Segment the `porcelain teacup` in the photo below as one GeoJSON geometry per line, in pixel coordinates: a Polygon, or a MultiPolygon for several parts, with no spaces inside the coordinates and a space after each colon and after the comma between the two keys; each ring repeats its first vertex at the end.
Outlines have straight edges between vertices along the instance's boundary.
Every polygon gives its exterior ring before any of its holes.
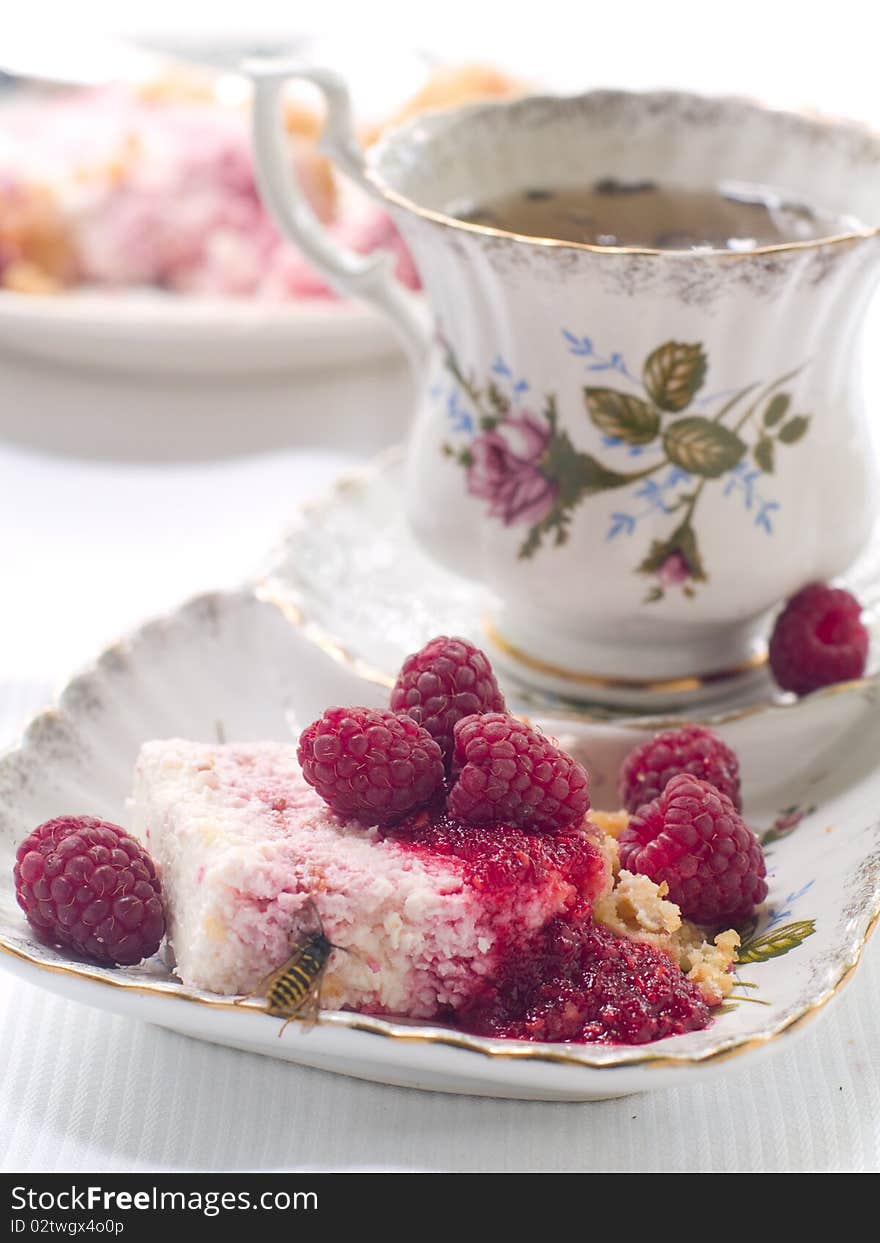
{"type": "Polygon", "coordinates": [[[495,650],[524,677],[568,694],[641,705],[743,676],[764,661],[767,612],[806,582],[840,575],[865,547],[876,512],[877,477],[867,429],[859,363],[860,329],[880,268],[880,139],[859,126],[777,111],[744,100],[668,92],[593,91],[574,97],[535,96],[423,116],[386,136],[365,154],[356,143],[345,86],[329,71],[265,62],[253,67],[255,158],[261,190],[281,227],[343,291],[365,299],[391,317],[410,353],[422,394],[409,451],[407,507],[412,530],[434,558],[487,586],[495,602],[486,623],[495,650]],[[582,184],[588,178],[655,179],[668,185],[696,188],[726,180],[779,186],[845,222],[832,235],[732,251],[598,246],[521,235],[455,218],[448,205],[536,185],[582,184]],[[431,323],[392,276],[388,260],[345,254],[319,227],[290,179],[279,115],[283,83],[294,74],[319,85],[329,106],[323,146],[344,172],[385,204],[417,260],[431,323]]]}

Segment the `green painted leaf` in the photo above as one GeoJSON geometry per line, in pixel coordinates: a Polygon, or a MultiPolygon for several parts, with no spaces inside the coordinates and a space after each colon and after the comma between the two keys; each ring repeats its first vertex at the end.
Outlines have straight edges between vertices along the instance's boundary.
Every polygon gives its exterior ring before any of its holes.
{"type": "Polygon", "coordinates": [[[552,539],[554,546],[564,545],[568,540],[571,517],[571,507],[563,505],[557,502],[546,516],[531,527],[517,554],[520,559],[530,559],[541,547],[545,539],[552,539]]]}
{"type": "Polygon", "coordinates": [[[641,399],[612,389],[601,387],[585,387],[584,392],[585,400],[590,419],[606,435],[617,437],[631,445],[644,445],[654,440],[659,431],[660,417],[657,411],[641,399]]]}
{"type": "Polygon", "coordinates": [[[707,359],[701,344],[689,344],[670,341],[657,348],[648,356],[643,369],[643,381],[650,396],[661,410],[675,412],[685,409],[704,382],[707,366],[707,359]]]}
{"type": "Polygon", "coordinates": [[[541,471],[556,482],[558,489],[557,506],[566,509],[571,508],[586,496],[598,492],[625,486],[640,479],[644,472],[622,473],[611,470],[590,454],[581,453],[576,449],[567,433],[558,430],[551,439],[547,450],[540,462],[541,471]]]}
{"type": "Polygon", "coordinates": [[[790,835],[802,822],[805,818],[815,813],[817,805],[811,804],[805,807],[799,804],[793,804],[781,810],[768,831],[761,836],[761,844],[766,853],[768,846],[790,835]]]}
{"type": "Polygon", "coordinates": [[[787,444],[793,444],[800,440],[808,430],[809,424],[809,416],[799,416],[793,418],[783,425],[778,434],[778,438],[781,443],[787,444]]]}
{"type": "Polygon", "coordinates": [[[674,537],[679,551],[690,569],[692,579],[698,581],[705,581],[707,577],[699,550],[695,531],[688,521],[679,527],[674,537]]]}
{"type": "Polygon", "coordinates": [[[570,509],[586,496],[596,492],[623,486],[630,482],[631,476],[610,470],[589,454],[581,454],[574,446],[567,433],[558,431],[551,439],[547,450],[540,462],[540,470],[557,484],[557,506],[564,510],[570,509]]]}
{"type": "Polygon", "coordinates": [[[757,442],[754,448],[753,453],[755,461],[761,470],[767,473],[773,473],[774,469],[774,443],[771,438],[764,436],[757,442]]]}
{"type": "Polygon", "coordinates": [[[720,424],[699,416],[690,416],[675,421],[664,431],[663,444],[670,461],[692,474],[705,478],[717,478],[738,464],[746,451],[747,446],[736,434],[720,424]]]}
{"type": "Polygon", "coordinates": [[[489,402],[496,414],[496,423],[498,418],[502,418],[508,413],[510,406],[510,402],[500,390],[494,381],[490,383],[487,391],[487,395],[489,402]]]}
{"type": "Polygon", "coordinates": [[[766,427],[772,427],[779,423],[785,416],[791,403],[791,399],[789,395],[785,393],[779,393],[774,396],[768,404],[763,415],[763,422],[766,427]]]}
{"type": "Polygon", "coordinates": [[[608,469],[592,456],[587,454],[578,454],[578,469],[581,486],[583,491],[591,493],[624,486],[633,481],[633,475],[623,474],[608,469]]]}
{"type": "Polygon", "coordinates": [[[815,920],[804,920],[785,925],[761,936],[748,940],[741,945],[737,953],[737,962],[742,963],[754,963],[766,961],[784,955],[801,944],[804,940],[815,932],[815,920]]]}
{"type": "Polygon", "coordinates": [[[462,389],[476,406],[479,406],[481,395],[473,377],[469,378],[464,375],[457,358],[451,346],[446,343],[445,348],[445,365],[462,389]]]}
{"type": "Polygon", "coordinates": [[[540,549],[542,534],[540,528],[536,525],[531,528],[520,547],[518,554],[519,559],[530,559],[540,549]]]}

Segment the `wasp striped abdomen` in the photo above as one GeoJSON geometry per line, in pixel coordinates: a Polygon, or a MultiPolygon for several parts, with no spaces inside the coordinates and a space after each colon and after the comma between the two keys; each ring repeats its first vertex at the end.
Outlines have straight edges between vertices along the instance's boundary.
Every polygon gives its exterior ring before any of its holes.
{"type": "Polygon", "coordinates": [[[294,1017],[316,991],[334,947],[321,932],[306,939],[288,961],[273,973],[266,986],[267,1009],[270,1014],[289,1019],[294,1017]]]}
{"type": "Polygon", "coordinates": [[[265,1012],[272,1016],[286,1019],[279,1031],[279,1037],[292,1020],[303,1016],[303,1011],[307,1013],[309,1020],[314,1021],[320,1008],[320,985],[333,950],[345,948],[336,945],[325,936],[320,916],[313,901],[309,900],[303,908],[303,914],[309,926],[300,928],[299,938],[292,947],[289,958],[267,975],[253,993],[238,1000],[244,1001],[257,996],[265,998],[265,1012]]]}

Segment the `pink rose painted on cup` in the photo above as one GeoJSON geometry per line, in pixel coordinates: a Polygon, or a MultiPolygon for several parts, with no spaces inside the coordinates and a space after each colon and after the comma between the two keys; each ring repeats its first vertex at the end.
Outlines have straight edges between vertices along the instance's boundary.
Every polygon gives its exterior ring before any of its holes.
{"type": "Polygon", "coordinates": [[[674,551],[667,556],[657,571],[657,576],[664,587],[676,586],[685,583],[693,574],[687,561],[680,551],[674,551]]]}
{"type": "Polygon", "coordinates": [[[466,488],[472,496],[488,501],[488,512],[491,517],[500,519],[506,527],[520,523],[538,523],[551,511],[557,499],[558,484],[541,471],[540,464],[551,439],[551,429],[527,410],[516,416],[504,418],[493,427],[478,434],[469,446],[469,459],[466,471],[466,488]]]}
{"type": "Polygon", "coordinates": [[[696,534],[690,522],[690,517],[686,516],[668,541],[655,541],[640,568],[641,572],[655,577],[655,584],[649,591],[646,601],[651,602],[662,598],[667,590],[680,588],[687,598],[692,598],[695,589],[694,584],[706,580],[706,575],[700,555],[696,534]]]}

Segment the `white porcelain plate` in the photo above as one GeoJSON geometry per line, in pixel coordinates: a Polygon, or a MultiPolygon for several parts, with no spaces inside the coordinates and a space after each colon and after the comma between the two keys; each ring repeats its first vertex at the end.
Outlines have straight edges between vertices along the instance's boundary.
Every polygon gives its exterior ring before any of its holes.
{"type": "Polygon", "coordinates": [[[400,351],[394,335],[386,320],[364,305],[341,299],[303,299],[273,303],[247,298],[199,298],[162,291],[132,289],[112,292],[80,290],[62,294],[37,296],[0,291],[0,348],[40,360],[100,370],[193,374],[287,373],[326,365],[347,365],[389,357],[400,351]]]}
{"type": "MultiPolygon", "coordinates": [[[[582,1100],[621,1095],[693,1080],[739,1055],[754,1058],[794,1032],[833,997],[855,966],[880,909],[880,776],[875,769],[880,739],[880,699],[872,687],[858,687],[746,716],[721,730],[742,756],[747,816],[767,840],[770,893],[737,975],[735,999],[707,1030],[640,1047],[605,1047],[484,1040],[446,1029],[326,1011],[312,1028],[292,1023],[279,1038],[280,1021],[260,1012],[257,1002],[236,1008],[227,998],[185,989],[158,957],[136,968],[111,970],[73,960],[34,939],[15,902],[11,875],[15,845],[35,824],[60,813],[91,813],[125,824],[133,761],[144,739],[176,735],[208,740],[284,739],[331,703],[381,703],[385,692],[321,650],[277,607],[244,590],[198,598],[111,648],[66,688],[57,706],[35,718],[20,744],[0,759],[0,962],[32,982],[103,1009],[130,1015],[195,1037],[337,1072],[400,1085],[515,1098],[582,1100]]],[[[611,806],[617,765],[641,732],[636,726],[587,722],[568,740],[592,770],[595,804],[611,806]]],[[[570,732],[571,722],[546,719],[547,729],[570,732]]]]}

